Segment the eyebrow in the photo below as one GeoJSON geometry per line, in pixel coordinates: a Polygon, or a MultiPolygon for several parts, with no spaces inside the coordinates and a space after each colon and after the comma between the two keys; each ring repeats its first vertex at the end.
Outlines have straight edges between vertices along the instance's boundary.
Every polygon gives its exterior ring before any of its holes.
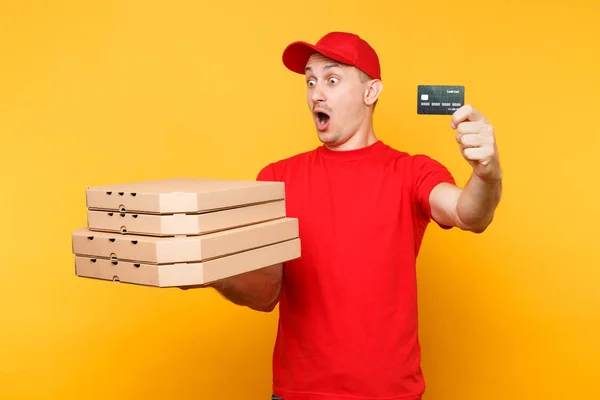
{"type": "MultiPolygon", "coordinates": [[[[335,63],[333,64],[329,64],[324,67],[324,69],[334,68],[335,67],[341,68],[341,65],[339,63],[335,63]]],[[[305,71],[312,71],[312,69],[311,67],[307,67],[306,66],[305,71]]]]}

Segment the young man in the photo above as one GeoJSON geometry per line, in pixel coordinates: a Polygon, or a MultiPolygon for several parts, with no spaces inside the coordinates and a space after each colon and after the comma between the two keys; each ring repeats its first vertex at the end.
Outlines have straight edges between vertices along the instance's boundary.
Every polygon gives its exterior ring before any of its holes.
{"type": "Polygon", "coordinates": [[[279,324],[273,358],[273,398],[288,400],[420,400],[425,387],[420,365],[417,312],[416,259],[426,227],[431,220],[444,228],[456,227],[478,233],[483,232],[490,223],[500,199],[502,174],[499,164],[493,128],[479,111],[468,105],[458,110],[451,119],[459,150],[473,168],[472,177],[463,188],[456,187],[452,175],[438,162],[424,155],[411,155],[391,148],[376,138],[373,128],[373,110],[383,87],[378,56],[369,44],[354,34],[334,32],[324,36],[316,45],[300,42],[291,43],[283,52],[283,64],[292,71],[305,76],[308,104],[322,147],[268,165],[259,172],[258,180],[285,181],[288,216],[299,218],[302,254],[300,259],[218,282],[212,286],[234,303],[268,313],[279,303],[279,324]]]}

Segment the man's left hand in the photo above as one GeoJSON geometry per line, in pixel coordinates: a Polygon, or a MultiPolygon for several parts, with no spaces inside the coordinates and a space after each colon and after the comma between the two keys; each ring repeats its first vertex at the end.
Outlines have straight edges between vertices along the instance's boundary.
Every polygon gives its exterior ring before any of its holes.
{"type": "Polygon", "coordinates": [[[498,152],[496,144],[494,128],[480,112],[470,105],[464,105],[455,112],[452,116],[451,128],[456,130],[456,138],[463,156],[473,168],[474,173],[483,180],[488,181],[497,181],[502,179],[502,174],[498,159],[498,152]]]}

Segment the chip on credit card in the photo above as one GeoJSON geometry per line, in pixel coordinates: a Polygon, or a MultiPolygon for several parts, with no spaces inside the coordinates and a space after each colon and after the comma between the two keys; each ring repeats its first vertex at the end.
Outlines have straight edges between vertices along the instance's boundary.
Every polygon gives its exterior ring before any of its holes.
{"type": "Polygon", "coordinates": [[[434,85],[419,85],[418,88],[417,110],[418,114],[443,115],[450,115],[464,105],[464,86],[434,85]]]}

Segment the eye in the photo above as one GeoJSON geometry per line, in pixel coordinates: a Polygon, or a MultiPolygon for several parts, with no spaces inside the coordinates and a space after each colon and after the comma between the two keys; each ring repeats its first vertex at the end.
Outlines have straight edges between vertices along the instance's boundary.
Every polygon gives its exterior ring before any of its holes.
{"type": "Polygon", "coordinates": [[[329,83],[334,84],[338,82],[339,81],[338,78],[334,77],[329,78],[329,83]]]}
{"type": "Polygon", "coordinates": [[[312,80],[308,80],[307,83],[307,85],[310,87],[314,86],[315,84],[314,80],[310,79],[312,80]]]}

